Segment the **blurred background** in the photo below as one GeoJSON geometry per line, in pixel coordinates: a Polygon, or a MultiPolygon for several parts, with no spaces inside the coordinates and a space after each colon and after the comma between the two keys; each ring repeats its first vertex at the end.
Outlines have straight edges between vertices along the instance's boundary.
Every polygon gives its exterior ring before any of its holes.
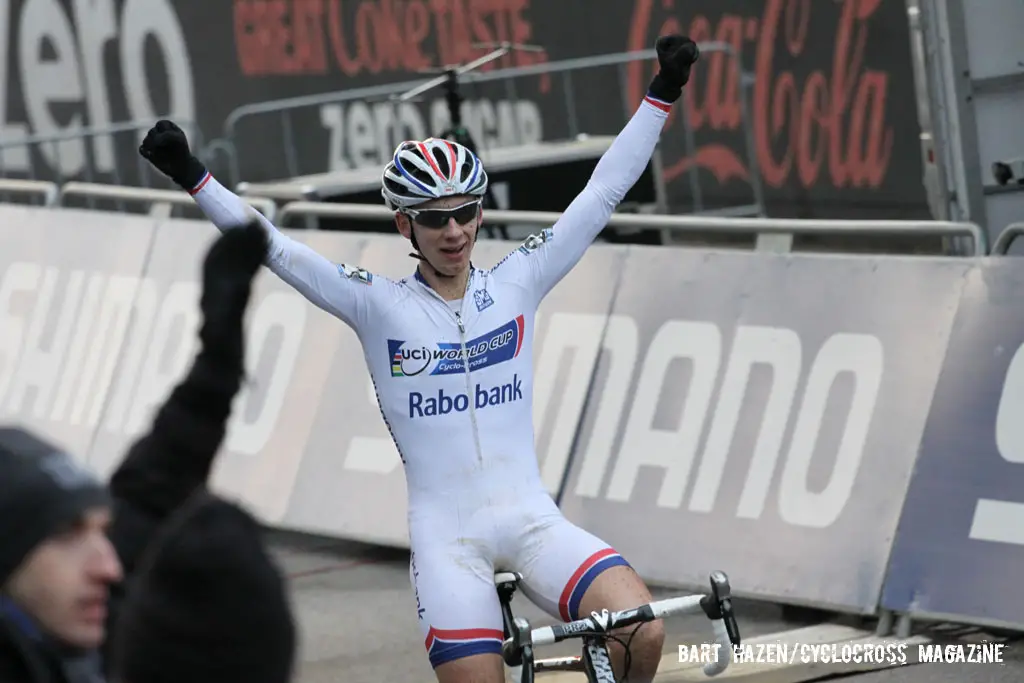
{"type": "MultiPolygon", "coordinates": [[[[668,125],[657,157],[620,212],[778,218],[971,221],[983,227],[990,240],[1021,215],[1023,57],[1016,46],[1024,15],[1020,0],[958,2],[922,0],[223,0],[8,0],[0,4],[0,200],[152,211],[154,194],[114,192],[110,186],[170,189],[135,153],[141,137],[157,118],[171,118],[189,131],[192,144],[220,180],[252,198],[259,208],[279,212],[289,201],[379,204],[379,172],[399,140],[445,134],[474,144],[495,176],[490,208],[560,211],[583,186],[597,159],[641,100],[655,66],[652,48],[658,34],[679,31],[702,43],[703,58],[668,125]]],[[[615,224],[602,237],[617,242],[753,245],[760,238],[762,248],[948,253],[971,248],[958,238],[889,234],[764,236],[707,229],[666,230],[615,224]]],[[[392,230],[386,221],[334,215],[312,218],[299,206],[282,216],[286,227],[392,230]]],[[[520,237],[516,225],[503,225],[495,236],[520,237]]]]}

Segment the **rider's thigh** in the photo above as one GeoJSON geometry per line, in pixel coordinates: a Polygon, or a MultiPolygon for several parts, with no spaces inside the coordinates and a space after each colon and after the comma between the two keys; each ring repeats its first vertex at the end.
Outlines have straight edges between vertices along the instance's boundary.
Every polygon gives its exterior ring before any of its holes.
{"type": "MultiPolygon", "coordinates": [[[[620,611],[650,602],[651,596],[643,581],[621,556],[605,542],[570,522],[556,508],[549,510],[529,525],[522,539],[519,570],[524,576],[522,590],[531,600],[554,616],[569,621],[600,610],[620,611]]],[[[659,663],[664,640],[663,626],[660,620],[642,625],[634,634],[628,633],[636,627],[619,630],[616,635],[627,638],[632,637],[629,648],[629,667],[627,672],[625,653],[615,642],[608,643],[614,669],[620,678],[628,673],[628,680],[642,683],[652,680],[659,663]]]]}
{"type": "Polygon", "coordinates": [[[553,505],[551,510],[545,513],[536,522],[527,526],[522,536],[516,566],[524,576],[522,590],[532,601],[552,616],[567,621],[577,619],[582,612],[584,594],[608,570],[618,567],[629,569],[627,561],[609,545],[592,534],[568,521],[553,505]]]}
{"type": "Polygon", "coordinates": [[[414,589],[420,628],[430,662],[441,683],[473,681],[500,683],[503,679],[500,651],[503,637],[503,622],[493,577],[493,566],[483,553],[475,553],[470,545],[451,544],[428,547],[414,546],[410,559],[410,574],[414,589]],[[498,679],[493,677],[493,671],[498,671],[498,679]]]}

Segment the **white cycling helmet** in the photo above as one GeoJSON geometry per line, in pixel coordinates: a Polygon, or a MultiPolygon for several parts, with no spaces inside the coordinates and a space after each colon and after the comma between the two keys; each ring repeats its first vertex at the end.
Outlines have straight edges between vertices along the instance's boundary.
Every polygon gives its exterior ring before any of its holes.
{"type": "Polygon", "coordinates": [[[456,142],[434,138],[421,141],[405,141],[397,147],[390,163],[385,167],[382,177],[382,194],[388,207],[393,210],[409,208],[425,202],[447,196],[464,195],[484,196],[487,188],[488,177],[479,158],[466,147],[456,142]]]}

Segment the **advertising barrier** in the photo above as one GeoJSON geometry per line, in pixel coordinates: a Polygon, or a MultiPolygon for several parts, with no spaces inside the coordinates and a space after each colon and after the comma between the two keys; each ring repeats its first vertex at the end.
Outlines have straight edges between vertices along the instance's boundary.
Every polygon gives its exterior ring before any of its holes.
{"type": "MultiPolygon", "coordinates": [[[[145,270],[155,225],[137,217],[83,210],[45,211],[2,204],[0,212],[0,419],[4,421],[16,421],[48,434],[77,457],[85,459],[114,377],[129,323],[128,313],[145,270]]],[[[189,302],[195,309],[198,299],[189,302]]]]}
{"type": "MultiPolygon", "coordinates": [[[[190,364],[196,350],[202,257],[218,233],[208,222],[71,211],[0,207],[1,327],[0,420],[18,420],[45,431],[107,477],[190,364]],[[78,304],[82,290],[88,302],[78,304]],[[79,283],[90,276],[88,289],[79,283]]],[[[225,444],[214,471],[214,488],[247,503],[265,522],[287,528],[407,548],[405,479],[398,454],[380,415],[359,340],[348,326],[316,308],[269,271],[259,274],[247,320],[249,380],[236,402],[225,444]]],[[[558,495],[604,327],[587,328],[596,320],[602,327],[625,255],[622,249],[598,245],[546,298],[537,316],[534,396],[539,460],[551,494],[558,495]]],[[[288,231],[335,262],[357,264],[378,274],[401,278],[414,271],[407,240],[397,237],[288,231]]],[[[480,243],[473,257],[481,265],[493,265],[517,245],[490,241],[480,243]]]]}
{"type": "MultiPolygon", "coordinates": [[[[205,141],[229,142],[245,181],[256,182],[346,169],[383,168],[398,140],[439,135],[449,123],[443,90],[395,107],[385,99],[323,102],[272,114],[241,117],[242,108],[266,102],[427,79],[429,70],[474,61],[502,42],[533,45],[536,50],[514,50],[483,70],[538,66],[560,60],[651,49],[660,33],[679,31],[699,41],[729,43],[754,77],[747,90],[749,114],[743,115],[741,83],[730,57],[708,54],[698,65],[666,129],[662,150],[670,205],[690,205],[695,173],[706,208],[751,202],[751,177],[763,177],[769,216],[927,218],[906,4],[901,0],[815,2],[786,0],[557,0],[402,0],[103,0],[86,8],[76,0],[5,0],[0,11],[0,176],[165,186],[137,156],[144,130],[26,146],[16,144],[25,135],[52,135],[119,122],[195,121],[205,141]],[[45,42],[61,47],[53,56],[38,49],[45,42]],[[71,107],[75,115],[54,115],[53,106],[71,107]]],[[[613,66],[574,73],[569,81],[547,74],[464,87],[463,121],[483,149],[573,138],[570,120],[578,120],[578,132],[593,136],[615,134],[644,95],[655,64],[637,61],[621,71],[613,66]]],[[[215,174],[228,181],[225,148],[208,159],[215,174]]]]}
{"type": "Polygon", "coordinates": [[[897,522],[968,262],[715,253],[648,248],[631,253],[613,306],[595,381],[560,506],[570,519],[612,543],[644,575],[665,584],[697,587],[715,567],[729,567],[737,588],[764,597],[870,613],[875,610],[897,522]]]}
{"type": "MultiPolygon", "coordinates": [[[[1024,410],[1024,320],[1017,294],[1024,286],[1024,265],[1014,258],[947,258],[747,253],[597,244],[543,302],[535,331],[534,414],[539,463],[545,482],[568,518],[613,543],[649,581],[683,587],[699,584],[713,567],[728,568],[738,594],[867,615],[881,608],[915,616],[1024,627],[1013,583],[1024,555],[1023,434],[1017,419],[1024,410]]],[[[44,433],[107,476],[192,361],[198,331],[201,260],[218,232],[207,222],[60,209],[0,206],[0,422],[25,424],[44,433]]],[[[378,411],[359,340],[351,329],[307,301],[267,270],[259,275],[247,318],[248,381],[239,397],[213,477],[213,488],[250,506],[265,522],[278,527],[407,548],[405,479],[399,458],[378,411]]],[[[399,279],[413,271],[407,242],[396,236],[287,231],[333,260],[399,279]]],[[[488,268],[516,245],[482,239],[473,259],[488,268]]]]}
{"type": "Polygon", "coordinates": [[[1020,294],[1024,289],[1024,271],[1018,258],[988,260],[970,273],[934,398],[896,538],[882,602],[885,609],[928,617],[944,617],[999,626],[1024,627],[1024,595],[1019,587],[1024,559],[1024,310],[1020,294]]]}

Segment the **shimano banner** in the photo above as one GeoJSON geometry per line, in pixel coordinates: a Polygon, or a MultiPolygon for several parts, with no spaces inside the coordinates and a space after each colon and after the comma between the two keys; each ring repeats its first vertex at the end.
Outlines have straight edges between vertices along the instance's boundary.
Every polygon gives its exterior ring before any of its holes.
{"type": "MultiPolygon", "coordinates": [[[[10,207],[0,215],[0,419],[25,423],[55,438],[103,476],[108,476],[190,365],[196,351],[202,259],[218,231],[207,222],[79,211],[10,207]]],[[[235,403],[227,435],[212,477],[216,490],[246,502],[264,521],[275,526],[389,545],[407,546],[405,477],[397,452],[379,411],[358,337],[346,324],[319,310],[268,270],[259,274],[247,317],[247,382],[235,403]]],[[[550,492],[556,496],[564,480],[574,438],[595,365],[605,319],[626,254],[624,249],[598,244],[546,298],[537,316],[537,329],[525,330],[536,342],[533,402],[539,461],[550,492]]],[[[415,270],[407,241],[395,236],[287,231],[352,273],[365,268],[380,277],[404,278],[415,270]]],[[[480,266],[493,265],[518,245],[509,242],[481,241],[473,257],[480,266]]]]}
{"type": "MultiPolygon", "coordinates": [[[[1014,597],[1024,549],[1024,350],[1024,266],[1015,258],[948,259],[731,252],[596,245],[543,302],[530,335],[534,340],[533,426],[542,476],[568,518],[610,542],[650,581],[663,585],[702,587],[709,570],[729,569],[737,594],[869,615],[881,607],[910,615],[1023,627],[1024,599],[1014,597]]],[[[208,222],[76,210],[0,207],[0,421],[36,428],[107,476],[186,370],[196,350],[203,255],[218,233],[208,222]]],[[[391,353],[389,348],[363,348],[355,333],[266,270],[259,275],[247,316],[248,381],[238,397],[213,480],[214,489],[248,504],[267,524],[401,548],[408,545],[405,475],[379,410],[363,354],[391,353]]],[[[407,242],[397,236],[285,231],[338,264],[341,275],[404,278],[414,271],[407,242]]],[[[482,239],[473,258],[479,267],[490,267],[517,245],[482,239]]]]}
{"type": "MultiPolygon", "coordinates": [[[[296,475],[305,453],[314,414],[324,392],[325,372],[335,355],[347,351],[335,340],[347,334],[357,350],[354,334],[318,310],[267,270],[259,274],[247,314],[247,382],[235,402],[227,435],[215,467],[213,483],[222,493],[245,500],[268,524],[284,522],[296,475]]],[[[188,368],[197,350],[202,259],[219,232],[207,222],[174,219],[160,222],[133,311],[131,335],[120,359],[117,378],[109,397],[89,457],[90,465],[104,476],[115,467],[132,438],[148,426],[153,414],[188,368]]],[[[358,236],[341,234],[332,241],[338,251],[359,254],[364,240],[358,236]]]]}
{"type": "Polygon", "coordinates": [[[903,259],[788,256],[633,248],[602,341],[601,355],[560,505],[569,518],[612,543],[646,578],[670,585],[698,586],[712,569],[729,566],[738,593],[873,614],[878,601],[891,544],[968,262],[903,259]]]}
{"type": "Polygon", "coordinates": [[[882,602],[884,608],[916,615],[963,618],[970,623],[1024,626],[1024,596],[1019,587],[1024,559],[1024,307],[1020,301],[1024,285],[1024,269],[1019,258],[989,259],[971,272],[958,313],[900,523],[882,602]]]}
{"type": "MultiPolygon", "coordinates": [[[[141,283],[154,227],[153,221],[131,216],[67,209],[50,212],[28,207],[0,206],[0,422],[23,424],[41,432],[84,461],[116,374],[129,327],[129,314],[141,283]]],[[[197,299],[187,302],[194,310],[197,299]]]]}

